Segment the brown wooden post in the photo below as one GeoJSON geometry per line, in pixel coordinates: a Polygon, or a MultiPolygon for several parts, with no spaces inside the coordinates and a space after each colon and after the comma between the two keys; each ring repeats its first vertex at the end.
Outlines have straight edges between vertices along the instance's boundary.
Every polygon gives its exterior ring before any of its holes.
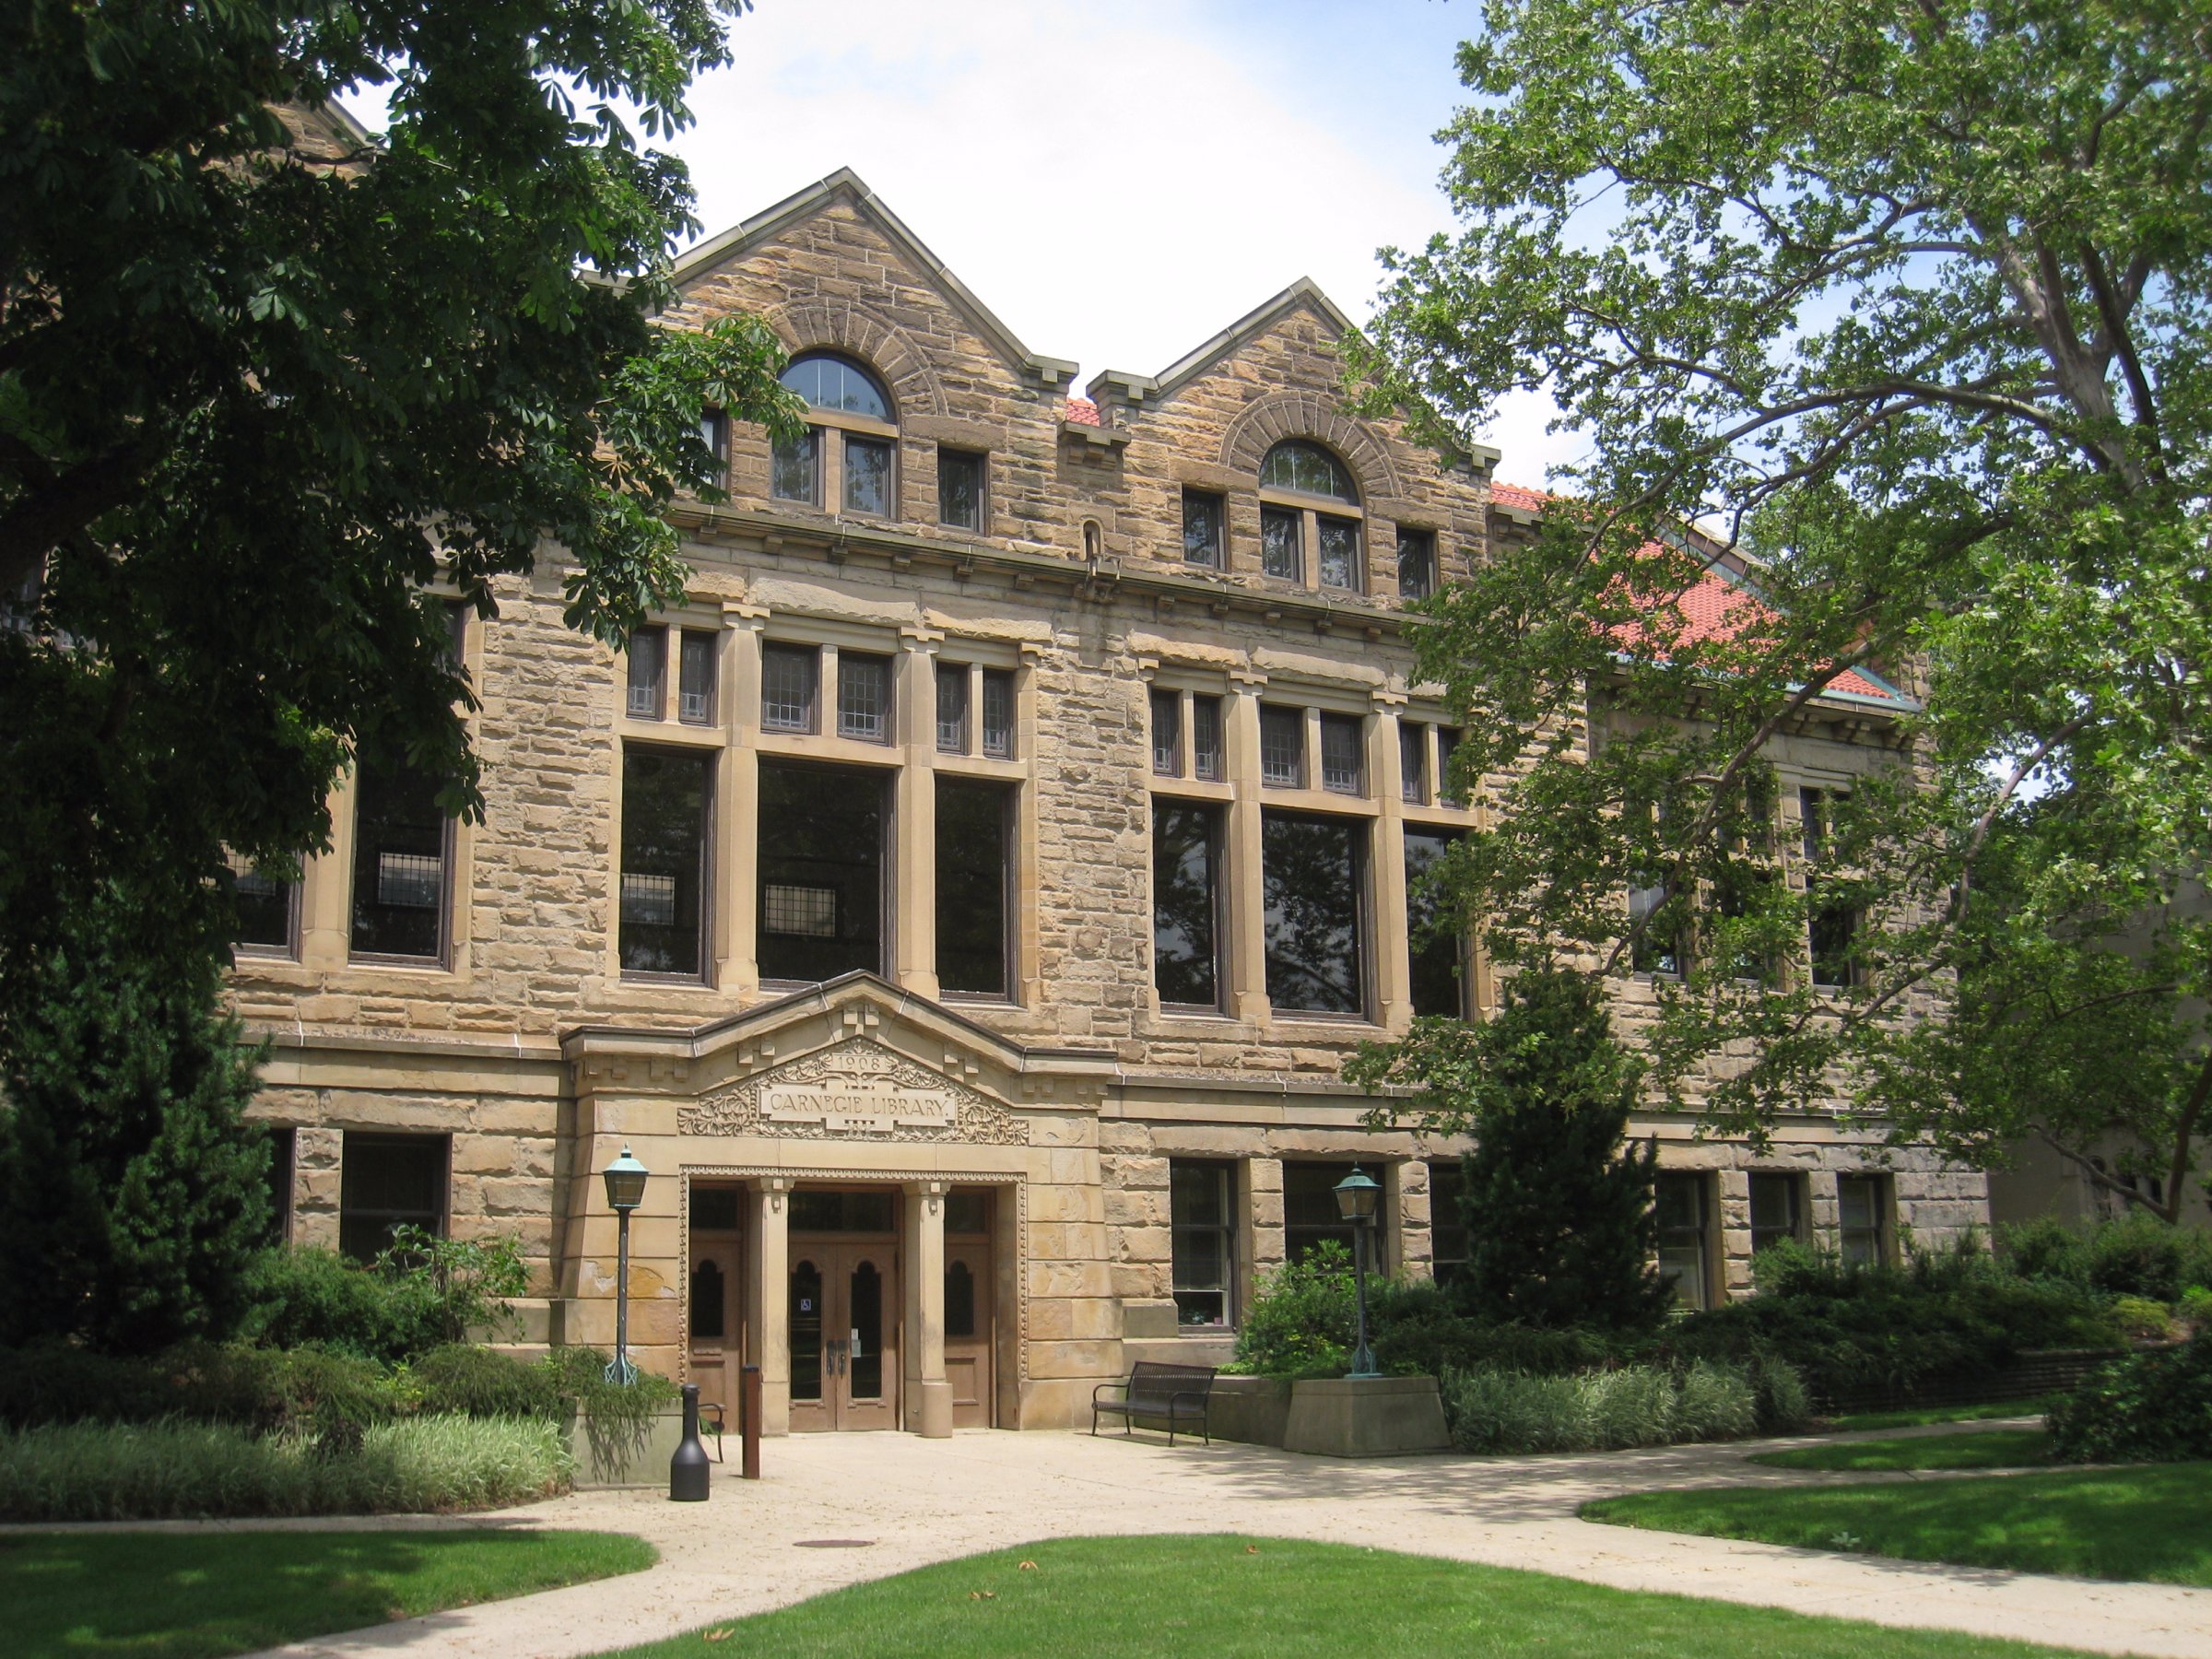
{"type": "Polygon", "coordinates": [[[762,1406],[762,1374],[759,1365],[747,1365],[740,1368],[741,1478],[752,1480],[760,1479],[760,1445],[762,1406]]]}

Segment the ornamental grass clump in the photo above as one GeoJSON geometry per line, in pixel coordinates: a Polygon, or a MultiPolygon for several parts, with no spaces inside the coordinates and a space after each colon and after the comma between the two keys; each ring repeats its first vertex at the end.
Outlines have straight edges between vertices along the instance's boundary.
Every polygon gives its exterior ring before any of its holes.
{"type": "Polygon", "coordinates": [[[1739,1437],[1757,1431],[1759,1401],[1751,1380],[1733,1365],[1699,1361],[1678,1376],[1665,1368],[1632,1365],[1565,1376],[1547,1376],[1484,1368],[1447,1371],[1442,1380],[1443,1399],[1454,1442],[1464,1452],[1497,1453],[1602,1451],[1739,1437]]]}
{"type": "Polygon", "coordinates": [[[438,1512],[508,1505],[560,1493],[573,1481],[573,1465],[560,1431],[546,1421],[431,1418],[374,1424],[347,1437],[294,1432],[257,1436],[232,1425],[167,1421],[146,1425],[55,1424],[0,1433],[0,1521],[41,1523],[235,1516],[292,1516],[377,1512],[438,1512]]]}

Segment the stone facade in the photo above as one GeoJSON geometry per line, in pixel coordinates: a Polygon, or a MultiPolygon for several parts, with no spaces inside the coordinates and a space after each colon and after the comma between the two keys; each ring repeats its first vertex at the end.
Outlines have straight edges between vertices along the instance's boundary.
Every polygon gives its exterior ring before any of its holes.
{"type": "MultiPolygon", "coordinates": [[[[335,845],[304,873],[289,938],[240,959],[237,1006],[277,1046],[260,1111],[294,1130],[294,1238],[337,1241],[349,1135],[400,1133],[447,1137],[441,1218],[456,1235],[520,1232],[539,1273],[532,1339],[611,1340],[616,1231],[594,1174],[627,1143],[655,1173],[631,1230],[631,1339],[645,1362],[672,1372],[740,1359],[764,1366],[773,1425],[812,1417],[792,1394],[793,1353],[824,1312],[796,1288],[822,1257],[894,1274],[879,1334],[834,1363],[885,1358],[897,1422],[935,1433],[955,1420],[1028,1426],[1077,1421],[1090,1389],[1140,1355],[1222,1357],[1227,1335],[1178,1324],[1171,1163],[1212,1159],[1232,1172],[1230,1312],[1286,1253],[1286,1168],[1359,1159],[1384,1180],[1388,1265],[1422,1274],[1433,1255],[1430,1160],[1456,1151],[1363,1125],[1368,1102],[1336,1080],[1349,1050],[1413,1018],[1405,834],[1474,823],[1433,787],[1446,717],[1433,688],[1410,683],[1395,562],[1400,531],[1425,532],[1447,577],[1528,522],[1481,452],[1442,466],[1390,423],[1353,419],[1335,398],[1338,313],[1311,285],[1297,285],[1158,377],[1106,372],[1071,399],[1072,364],[1030,353],[850,174],[839,174],[696,251],[681,266],[679,326],[742,309],[767,316],[794,354],[833,352],[882,382],[895,415],[888,513],[779,499],[759,430],[728,433],[729,501],[677,511],[695,579],[666,638],[703,638],[714,688],[689,720],[629,704],[628,665],[561,626],[558,551],[465,631],[487,814],[447,833],[443,940],[436,959],[361,961],[349,947],[357,877],[355,784],[335,804],[335,845]],[[882,959],[818,987],[762,981],[761,773],[769,764],[833,765],[881,782],[888,806],[882,959]],[[1271,814],[1347,824],[1363,852],[1355,1014],[1294,1015],[1270,1003],[1263,863],[1271,814]],[[625,752],[690,757],[709,778],[699,973],[626,974],[621,942],[625,752]],[[934,792],[949,778],[1008,792],[1008,994],[960,997],[939,984],[934,792]],[[1216,814],[1219,989],[1213,1008],[1161,1004],[1153,976],[1153,812],[1165,800],[1216,814]],[[1359,563],[1347,585],[1264,571],[1261,467],[1283,440],[1317,443],[1345,468],[1358,499],[1322,506],[1358,528],[1359,563]],[[842,661],[886,661],[891,715],[880,740],[762,726],[763,650],[797,644],[817,652],[830,708],[842,661]],[[941,668],[1011,684],[1009,752],[941,743],[935,717],[941,668]],[[1264,780],[1262,723],[1296,716],[1311,767],[1324,726],[1359,734],[1351,791],[1264,780]],[[940,524],[939,466],[954,454],[983,457],[981,528],[940,524]],[[1218,495],[1226,522],[1218,569],[1185,557],[1184,491],[1218,495]],[[808,1230],[831,1192],[888,1195],[843,1243],[808,1230]],[[1155,770],[1150,712],[1159,695],[1181,709],[1182,745],[1167,776],[1155,770]],[[1220,709],[1217,775],[1198,775],[1193,713],[1220,709]],[[727,1271],[731,1312],[699,1312],[727,1271]],[[1428,782],[1402,787],[1408,752],[1428,782]]],[[[1830,1114],[1788,1125],[1768,1158],[1653,1116],[1668,1167],[1709,1171],[1711,1283],[1745,1288],[1749,1170],[1797,1171],[1814,1233],[1832,1230],[1838,1173],[1884,1169],[1893,1226],[1935,1239],[1986,1219],[1982,1179],[1900,1155],[1830,1114]]],[[[1811,778],[1848,778],[1878,750],[1879,712],[1841,705],[1808,717],[1783,761],[1811,778]]],[[[1484,964],[1466,963],[1468,1012],[1488,1001],[1484,964]]],[[[1629,1024],[1649,986],[1622,984],[1629,1024]]]]}

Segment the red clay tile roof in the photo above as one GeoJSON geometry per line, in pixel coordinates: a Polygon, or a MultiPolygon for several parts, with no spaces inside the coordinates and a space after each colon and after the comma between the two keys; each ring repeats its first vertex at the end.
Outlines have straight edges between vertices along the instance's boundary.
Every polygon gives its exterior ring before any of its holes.
{"type": "MultiPolygon", "coordinates": [[[[1680,637],[1685,643],[1734,637],[1771,614],[1765,601],[1716,569],[1711,570],[1679,597],[1678,605],[1685,623],[1680,637]]],[[[1829,690],[1898,705],[1908,701],[1892,688],[1853,668],[1843,672],[1830,684],[1829,690]]],[[[1494,503],[1526,511],[1542,511],[1553,498],[1547,492],[1493,480],[1488,488],[1494,503]]],[[[1657,543],[1646,543],[1639,553],[1659,553],[1657,543]]]]}
{"type": "Polygon", "coordinates": [[[1065,418],[1075,423],[1095,427],[1102,425],[1097,404],[1088,398],[1071,396],[1066,399],[1064,413],[1065,418]]]}

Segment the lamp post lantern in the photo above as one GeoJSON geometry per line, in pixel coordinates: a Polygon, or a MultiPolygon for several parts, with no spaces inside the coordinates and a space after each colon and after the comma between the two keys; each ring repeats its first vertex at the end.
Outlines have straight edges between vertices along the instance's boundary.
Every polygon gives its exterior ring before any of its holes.
{"type": "Polygon", "coordinates": [[[1333,1188],[1341,1218],[1353,1225],[1356,1283],[1357,1342],[1349,1379],[1363,1379],[1380,1376],[1369,1342],[1365,1277],[1366,1245],[1369,1230],[1374,1222],[1382,1188],[1356,1165],[1351,1173],[1333,1188]]]}
{"type": "Polygon", "coordinates": [[[635,1380],[636,1372],[627,1355],[627,1312],[630,1213],[641,1204],[649,1171],[631,1153],[626,1143],[619,1156],[603,1171],[607,1200],[618,1218],[618,1248],[616,1353],[606,1372],[607,1382],[626,1384],[635,1380]]]}

